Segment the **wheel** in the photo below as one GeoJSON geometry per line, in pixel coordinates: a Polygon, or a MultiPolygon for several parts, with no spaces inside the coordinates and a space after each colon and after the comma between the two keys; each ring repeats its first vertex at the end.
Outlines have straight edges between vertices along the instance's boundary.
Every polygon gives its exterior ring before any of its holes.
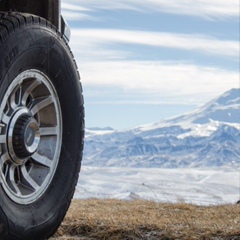
{"type": "Polygon", "coordinates": [[[42,18],[28,14],[12,13],[0,13],[0,240],[7,240],[31,240],[46,239],[53,235],[64,217],[72,199],[77,181],[81,163],[83,147],[84,125],[84,113],[82,92],[76,65],[68,46],[54,26],[42,18]]]}

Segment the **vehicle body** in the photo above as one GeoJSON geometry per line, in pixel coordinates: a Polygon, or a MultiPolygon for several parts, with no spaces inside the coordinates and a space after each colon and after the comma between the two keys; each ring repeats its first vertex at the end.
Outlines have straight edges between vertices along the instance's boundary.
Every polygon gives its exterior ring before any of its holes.
{"type": "Polygon", "coordinates": [[[52,23],[52,24],[58,28],[59,32],[61,32],[67,39],[69,42],[70,32],[70,31],[64,20],[61,15],[61,1],[59,0],[39,0],[35,1],[29,0],[1,0],[0,3],[0,11],[7,12],[11,11],[15,11],[25,13],[30,13],[41,17],[52,23]]]}
{"type": "Polygon", "coordinates": [[[84,112],[82,90],[80,79],[76,64],[68,44],[70,37],[70,30],[61,15],[60,0],[0,0],[0,240],[41,240],[50,238],[57,229],[65,215],[71,202],[78,179],[82,158],[84,130],[84,112]]]}

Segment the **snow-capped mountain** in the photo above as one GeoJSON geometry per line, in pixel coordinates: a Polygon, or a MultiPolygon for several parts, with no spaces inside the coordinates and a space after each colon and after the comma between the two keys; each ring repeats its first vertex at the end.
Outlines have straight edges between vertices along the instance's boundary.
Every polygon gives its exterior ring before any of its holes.
{"type": "Polygon", "coordinates": [[[84,156],[84,160],[83,164],[87,165],[100,166],[145,167],[165,167],[169,168],[182,167],[213,167],[227,165],[236,165],[240,164],[240,89],[232,89],[201,107],[191,112],[153,124],[146,125],[123,131],[115,131],[110,129],[107,131],[100,131],[86,130],[86,134],[84,156]]]}

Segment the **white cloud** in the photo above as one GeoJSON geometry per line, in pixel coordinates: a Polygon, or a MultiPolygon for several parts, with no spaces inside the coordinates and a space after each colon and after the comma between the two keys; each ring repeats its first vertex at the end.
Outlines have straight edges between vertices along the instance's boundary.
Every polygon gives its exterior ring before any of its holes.
{"type": "Polygon", "coordinates": [[[75,4],[67,3],[68,2],[64,2],[61,4],[62,10],[62,14],[65,19],[69,21],[69,20],[74,21],[85,19],[91,20],[95,20],[97,19],[93,17],[87,12],[91,12],[93,11],[89,8],[83,7],[79,5],[75,4]]]}
{"type": "Polygon", "coordinates": [[[69,20],[72,21],[87,19],[88,20],[97,20],[95,19],[89,15],[84,13],[75,12],[66,10],[64,10],[63,9],[62,14],[64,18],[65,19],[69,21],[69,20]]]}
{"type": "Polygon", "coordinates": [[[108,45],[112,43],[126,43],[152,46],[170,48],[187,50],[192,51],[197,51],[203,53],[218,55],[229,56],[239,59],[239,42],[235,41],[220,40],[207,36],[189,35],[169,33],[148,32],[142,31],[115,30],[113,29],[89,29],[85,30],[77,29],[72,29],[72,40],[71,44],[76,47],[77,45],[81,46],[83,44],[88,45],[90,49],[95,46],[102,47],[102,45],[108,45]]]}
{"type": "Polygon", "coordinates": [[[130,10],[139,11],[138,5],[137,1],[135,4],[135,0],[131,0],[127,1],[123,0],[113,0],[115,1],[107,0],[100,0],[102,1],[96,0],[62,0],[63,3],[67,3],[74,4],[82,6],[86,6],[87,8],[104,9],[113,9],[130,10]]]}
{"type": "Polygon", "coordinates": [[[172,96],[172,102],[182,98],[187,99],[192,99],[192,103],[197,103],[209,97],[215,96],[231,88],[235,88],[239,87],[239,73],[224,70],[216,68],[203,67],[192,65],[187,65],[175,63],[139,61],[116,61],[114,62],[78,62],[84,87],[102,87],[120,89],[128,93],[139,95],[140,94],[152,96],[157,95],[164,97],[172,96]]]}
{"type": "MultiPolygon", "coordinates": [[[[69,3],[79,4],[80,6],[103,9],[124,9],[142,11],[149,10],[169,13],[181,15],[191,15],[198,16],[206,18],[219,17],[239,17],[239,1],[237,0],[183,0],[142,0],[144,1],[136,0],[116,0],[112,1],[108,0],[68,0],[69,3]]],[[[66,4],[67,0],[63,0],[66,4]]]]}
{"type": "Polygon", "coordinates": [[[86,12],[87,10],[87,12],[91,11],[91,9],[84,7],[81,6],[76,4],[72,4],[65,2],[63,2],[61,6],[63,8],[61,9],[67,10],[78,11],[82,11],[86,12]]]}
{"type": "Polygon", "coordinates": [[[231,41],[223,41],[205,36],[186,35],[167,33],[141,32],[137,31],[113,30],[97,29],[95,30],[80,30],[76,29],[72,31],[72,37],[71,46],[79,66],[82,79],[85,88],[91,87],[106,87],[106,89],[114,88],[136,97],[139,102],[139,94],[145,96],[143,101],[152,104],[155,102],[162,102],[169,103],[169,101],[183,103],[191,100],[193,105],[205,101],[234,87],[239,87],[239,73],[222,69],[216,67],[198,66],[181,62],[145,61],[133,61],[129,60],[130,48],[128,48],[129,52],[125,52],[117,50],[110,50],[109,45],[113,43],[127,43],[147,45],[159,47],[168,47],[201,52],[209,54],[228,56],[238,59],[238,43],[231,41]],[[161,96],[161,99],[155,96],[161,96]]]}
{"type": "Polygon", "coordinates": [[[147,0],[148,3],[153,6],[161,8],[162,9],[158,11],[162,11],[170,13],[179,14],[194,15],[204,17],[228,17],[235,16],[235,17],[239,16],[239,1],[237,0],[210,0],[212,1],[206,0],[170,0],[166,1],[162,0],[147,0]]]}

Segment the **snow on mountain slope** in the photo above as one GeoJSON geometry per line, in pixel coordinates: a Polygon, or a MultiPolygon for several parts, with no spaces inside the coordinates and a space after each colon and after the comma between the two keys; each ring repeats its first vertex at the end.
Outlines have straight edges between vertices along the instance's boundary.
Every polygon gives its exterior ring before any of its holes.
{"type": "Polygon", "coordinates": [[[184,129],[191,129],[192,135],[195,134],[199,136],[201,135],[204,136],[209,135],[213,132],[216,131],[219,126],[219,122],[224,123],[235,126],[236,128],[240,128],[240,88],[236,89],[232,89],[223,94],[204,105],[195,110],[188,113],[159,122],[151,125],[140,126],[139,129],[141,131],[147,131],[153,129],[153,130],[159,128],[170,126],[180,126],[184,129]]]}
{"type": "Polygon", "coordinates": [[[133,167],[165,167],[169,168],[182,167],[212,167],[228,165],[234,166],[240,163],[240,89],[232,89],[201,107],[189,113],[153,124],[151,124],[124,131],[108,131],[102,132],[86,131],[84,158],[83,164],[95,166],[110,166],[133,167]]]}
{"type": "Polygon", "coordinates": [[[174,124],[182,122],[188,122],[196,124],[205,124],[214,121],[230,123],[240,123],[240,89],[231,89],[231,90],[216,98],[201,107],[190,113],[167,121],[169,123],[174,124]]]}

